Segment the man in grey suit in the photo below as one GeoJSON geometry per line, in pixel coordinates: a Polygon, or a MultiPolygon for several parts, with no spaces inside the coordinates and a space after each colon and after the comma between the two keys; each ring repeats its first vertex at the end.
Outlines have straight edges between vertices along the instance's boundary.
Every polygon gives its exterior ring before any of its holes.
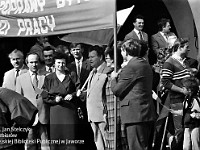
{"type": "Polygon", "coordinates": [[[170,24],[170,20],[165,18],[161,18],[158,22],[158,32],[156,34],[152,35],[151,40],[152,49],[153,49],[156,54],[158,54],[161,48],[162,49],[167,49],[172,47],[173,45],[173,44],[177,38],[175,34],[172,32],[170,32],[171,27],[170,24]],[[173,38],[175,39],[172,39],[173,38]],[[173,41],[170,41],[171,40],[173,41]]]}
{"type": "Polygon", "coordinates": [[[129,33],[125,36],[124,41],[128,40],[129,39],[134,39],[143,40],[147,42],[148,42],[148,37],[147,33],[146,33],[142,31],[144,27],[144,17],[140,15],[137,15],[134,19],[133,26],[134,24],[134,29],[129,33]]]}
{"type": "Polygon", "coordinates": [[[8,56],[13,67],[14,68],[6,72],[5,73],[4,75],[2,87],[13,90],[14,92],[16,89],[16,78],[20,75],[26,72],[27,72],[28,68],[25,64],[24,66],[24,57],[23,53],[19,50],[16,49],[12,51],[8,56]]]}
{"type": "Polygon", "coordinates": [[[40,90],[43,85],[45,76],[47,72],[41,72],[38,70],[39,62],[39,57],[37,53],[30,53],[27,55],[26,62],[29,69],[28,71],[17,78],[16,91],[17,92],[21,94],[25,97],[30,101],[31,101],[33,105],[37,107],[38,111],[38,122],[36,126],[35,126],[29,131],[27,139],[30,140],[35,140],[39,142],[27,143],[25,145],[25,150],[40,150],[38,149],[45,150],[49,150],[48,138],[47,131],[47,126],[46,126],[49,122],[49,110],[48,106],[44,103],[43,102],[42,97],[38,94],[38,90],[39,88],[40,90]]]}
{"type": "Polygon", "coordinates": [[[149,146],[149,142],[152,137],[150,137],[151,131],[153,127],[154,120],[156,119],[155,110],[152,97],[152,83],[153,75],[152,70],[150,66],[144,56],[146,55],[148,48],[147,44],[143,41],[135,40],[131,39],[126,41],[123,45],[122,54],[125,59],[127,59],[128,63],[121,71],[119,74],[119,77],[117,73],[112,73],[111,76],[113,79],[111,83],[111,88],[113,92],[121,101],[120,106],[121,104],[121,118],[122,124],[125,124],[125,128],[127,135],[129,150],[148,150],[149,146]]]}
{"type": "Polygon", "coordinates": [[[86,103],[88,115],[88,120],[90,123],[94,134],[94,138],[97,149],[98,150],[105,150],[105,146],[106,142],[105,137],[105,133],[107,125],[107,112],[105,94],[105,85],[107,81],[107,73],[110,72],[110,68],[108,67],[104,61],[103,54],[103,48],[98,46],[92,46],[89,50],[89,58],[91,66],[94,68],[90,73],[89,78],[87,90],[87,99],[86,103]]]}

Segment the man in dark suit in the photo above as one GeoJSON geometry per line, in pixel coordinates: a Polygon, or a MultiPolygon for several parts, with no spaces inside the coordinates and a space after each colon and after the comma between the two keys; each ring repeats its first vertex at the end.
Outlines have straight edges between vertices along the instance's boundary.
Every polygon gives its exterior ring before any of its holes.
{"type": "MultiPolygon", "coordinates": [[[[91,66],[89,60],[84,58],[83,57],[83,50],[84,52],[83,45],[80,43],[71,43],[70,47],[70,51],[74,58],[74,61],[70,63],[67,67],[70,71],[76,72],[77,78],[79,81],[77,82],[80,82],[81,89],[87,79],[91,70],[91,66]]],[[[85,93],[81,95],[78,100],[79,100],[77,103],[77,107],[80,107],[83,114],[83,119],[81,123],[80,121],[80,131],[78,131],[79,135],[79,137],[85,141],[84,144],[85,145],[80,145],[80,149],[86,149],[91,150],[96,149],[94,141],[93,136],[92,130],[88,121],[86,105],[86,92],[82,92],[85,93]],[[88,134],[87,135],[87,136],[84,135],[88,134]]],[[[86,90],[85,88],[84,90],[86,90]]]]}
{"type": "MultiPolygon", "coordinates": [[[[75,61],[74,61],[67,66],[67,68],[71,71],[76,72],[77,78],[78,79],[80,83],[80,87],[82,87],[88,77],[91,70],[91,66],[89,60],[84,58],[83,57],[83,50],[84,52],[83,45],[80,43],[71,43],[70,47],[70,51],[73,56],[75,61]]],[[[82,102],[79,102],[78,104],[81,108],[84,114],[84,119],[87,120],[87,115],[86,104],[85,99],[86,101],[86,95],[82,95],[80,98],[82,102]]]]}
{"type": "Polygon", "coordinates": [[[134,19],[133,26],[134,24],[134,29],[129,33],[125,36],[124,41],[128,40],[129,39],[134,39],[143,40],[147,42],[148,42],[148,37],[147,33],[146,33],[142,31],[144,26],[144,17],[140,15],[137,15],[134,19]]]}
{"type": "Polygon", "coordinates": [[[16,90],[16,80],[18,76],[28,71],[28,67],[25,65],[24,64],[24,54],[19,50],[16,49],[12,51],[9,55],[10,63],[11,63],[13,67],[14,68],[10,70],[5,73],[4,75],[2,87],[10,89],[14,91],[16,90]]]}
{"type": "Polygon", "coordinates": [[[41,68],[41,70],[46,71],[50,73],[54,72],[55,71],[54,62],[54,54],[55,50],[53,46],[47,46],[45,47],[44,47],[42,51],[43,53],[44,62],[45,64],[43,68],[41,68]]]}
{"type": "Polygon", "coordinates": [[[129,150],[148,150],[149,146],[149,142],[152,137],[150,137],[153,127],[154,120],[156,119],[155,110],[152,97],[152,81],[153,77],[152,70],[145,57],[148,49],[148,45],[143,41],[135,40],[131,39],[126,41],[123,45],[122,54],[125,60],[127,58],[128,63],[121,71],[118,78],[116,73],[112,73],[111,76],[113,79],[111,83],[111,87],[113,92],[116,96],[120,98],[121,102],[121,116],[122,124],[125,124],[125,128],[127,135],[129,150]]]}
{"type": "Polygon", "coordinates": [[[76,72],[77,75],[80,81],[81,87],[82,87],[88,76],[91,70],[91,66],[89,60],[85,58],[83,58],[83,53],[84,49],[82,44],[80,43],[72,43],[70,46],[70,51],[73,56],[75,61],[74,61],[67,66],[67,68],[75,72],[76,72]]]}

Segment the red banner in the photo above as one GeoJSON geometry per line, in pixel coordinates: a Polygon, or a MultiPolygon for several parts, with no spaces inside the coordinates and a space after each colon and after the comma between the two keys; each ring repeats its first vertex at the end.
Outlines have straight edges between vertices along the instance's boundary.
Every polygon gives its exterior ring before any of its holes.
{"type": "Polygon", "coordinates": [[[32,36],[45,35],[50,35],[70,33],[75,32],[95,30],[113,27],[113,24],[114,0],[0,0],[0,37],[32,36]]]}

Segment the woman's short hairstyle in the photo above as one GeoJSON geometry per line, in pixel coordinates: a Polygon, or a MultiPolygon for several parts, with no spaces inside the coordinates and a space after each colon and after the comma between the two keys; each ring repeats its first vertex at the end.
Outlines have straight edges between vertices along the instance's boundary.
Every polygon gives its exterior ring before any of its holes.
{"type": "Polygon", "coordinates": [[[181,48],[185,46],[185,44],[189,42],[189,39],[187,38],[178,38],[174,43],[173,47],[172,48],[173,52],[176,52],[177,51],[180,46],[181,48]]]}
{"type": "MultiPolygon", "coordinates": [[[[121,68],[121,64],[123,63],[123,58],[121,54],[121,49],[117,48],[117,67],[121,68]]],[[[112,60],[114,60],[114,47],[109,48],[111,47],[109,47],[107,48],[106,49],[104,53],[106,55],[104,56],[109,55],[112,60]]]]}
{"type": "Polygon", "coordinates": [[[144,57],[146,54],[148,50],[148,43],[146,41],[134,39],[130,39],[126,41],[125,41],[122,46],[123,49],[126,50],[127,54],[131,56],[138,57],[144,57]]]}
{"type": "Polygon", "coordinates": [[[54,55],[54,60],[59,59],[65,59],[67,63],[67,60],[68,62],[67,58],[66,54],[65,54],[61,52],[55,52],[54,55]]]}

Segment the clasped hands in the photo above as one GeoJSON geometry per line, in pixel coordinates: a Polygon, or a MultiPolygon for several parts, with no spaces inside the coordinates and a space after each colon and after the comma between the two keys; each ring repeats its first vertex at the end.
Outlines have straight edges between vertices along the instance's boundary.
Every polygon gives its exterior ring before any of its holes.
{"type": "Polygon", "coordinates": [[[73,98],[72,94],[67,94],[64,98],[61,96],[57,95],[55,98],[55,100],[57,103],[64,100],[67,101],[73,100],[71,99],[73,98]]]}

